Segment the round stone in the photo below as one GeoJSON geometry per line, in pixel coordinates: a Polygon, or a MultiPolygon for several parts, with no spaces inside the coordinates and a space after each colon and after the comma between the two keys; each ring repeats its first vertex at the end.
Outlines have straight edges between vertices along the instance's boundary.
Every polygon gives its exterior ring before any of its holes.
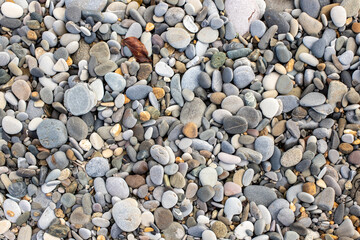
{"type": "Polygon", "coordinates": [[[204,186],[208,185],[209,186],[214,187],[217,181],[217,177],[218,175],[216,169],[215,169],[211,167],[206,167],[201,170],[199,174],[199,179],[202,185],[204,186]]]}
{"type": "Polygon", "coordinates": [[[36,131],[40,142],[45,148],[55,148],[59,147],[63,145],[67,142],[68,136],[68,134],[65,126],[61,121],[54,119],[45,119],[45,120],[41,122],[38,126],[36,131]]]}
{"type": "Polygon", "coordinates": [[[355,165],[360,165],[360,152],[358,149],[357,151],[353,151],[348,157],[348,162],[355,165]]]}
{"type": "Polygon", "coordinates": [[[126,182],[123,178],[119,177],[111,177],[106,179],[106,188],[109,194],[113,196],[119,197],[120,199],[124,199],[128,197],[129,195],[129,188],[126,182]]]}
{"type": "Polygon", "coordinates": [[[255,79],[255,75],[251,67],[247,66],[239,66],[241,67],[237,67],[234,71],[234,82],[237,87],[241,89],[241,88],[245,88],[247,86],[255,79]]]}
{"type": "Polygon", "coordinates": [[[9,18],[19,18],[23,15],[24,11],[22,7],[17,4],[16,4],[12,2],[3,2],[1,6],[1,11],[3,14],[5,16],[9,18]]]}
{"type": "Polygon", "coordinates": [[[0,234],[3,234],[9,230],[11,226],[11,222],[7,220],[1,220],[0,223],[0,234]]]}
{"type": "Polygon", "coordinates": [[[215,30],[210,27],[204,27],[206,28],[202,28],[197,34],[197,36],[198,40],[204,43],[212,43],[216,41],[219,35],[219,34],[218,30],[215,30]]]}
{"type": "Polygon", "coordinates": [[[62,170],[68,166],[69,162],[68,158],[67,158],[65,153],[61,151],[57,151],[59,152],[55,152],[52,156],[49,156],[46,160],[50,169],[58,169],[62,170]]]}
{"type": "Polygon", "coordinates": [[[228,117],[225,117],[223,121],[223,125],[226,132],[230,134],[240,134],[246,132],[248,128],[248,124],[245,118],[238,116],[232,116],[228,117]]]}
{"type": "Polygon", "coordinates": [[[105,175],[107,171],[111,170],[107,159],[100,157],[93,157],[86,165],[86,173],[91,177],[101,177],[105,175]]]}
{"type": "Polygon", "coordinates": [[[279,77],[276,84],[276,89],[278,93],[283,94],[288,94],[293,88],[293,84],[289,77],[287,75],[283,75],[279,77]]]}
{"type": "Polygon", "coordinates": [[[168,228],[171,224],[173,221],[173,216],[170,210],[168,209],[162,208],[164,207],[160,207],[156,209],[154,213],[154,217],[157,228],[158,227],[162,230],[168,228]]]}
{"type": "Polygon", "coordinates": [[[302,158],[302,150],[298,147],[294,147],[288,150],[282,155],[281,160],[281,165],[285,167],[290,167],[294,166],[300,162],[302,158]]]}
{"type": "Polygon", "coordinates": [[[10,222],[15,223],[17,219],[18,219],[21,214],[21,210],[18,204],[14,201],[10,199],[6,199],[3,203],[2,205],[5,216],[10,222]]]}
{"type": "Polygon", "coordinates": [[[258,36],[256,37],[261,38],[264,34],[266,30],[266,26],[263,21],[259,20],[256,20],[252,22],[250,26],[250,32],[252,36],[258,36]]]}
{"type": "Polygon", "coordinates": [[[254,143],[255,150],[261,153],[263,157],[261,161],[265,161],[271,158],[274,152],[274,140],[271,138],[267,136],[259,136],[255,141],[255,145],[254,143]]]}
{"type": "Polygon", "coordinates": [[[294,222],[295,218],[294,212],[290,209],[281,209],[278,214],[277,217],[278,220],[285,226],[289,226],[294,222]]]}
{"type": "Polygon", "coordinates": [[[4,131],[8,134],[12,135],[17,134],[23,129],[23,126],[21,122],[15,118],[11,116],[4,116],[2,120],[2,127],[4,131]]]}
{"type": "Polygon", "coordinates": [[[75,140],[80,141],[86,138],[88,134],[88,127],[84,121],[81,118],[77,117],[70,117],[67,122],[66,125],[69,136],[73,137],[75,140]]]}
{"type": "Polygon", "coordinates": [[[169,162],[170,158],[169,154],[165,147],[159,145],[155,145],[150,148],[150,153],[153,159],[157,161],[159,163],[163,165],[165,165],[169,162]]]}
{"type": "Polygon", "coordinates": [[[65,91],[64,98],[64,104],[65,106],[74,116],[83,115],[87,113],[95,106],[97,102],[96,95],[93,91],[91,91],[87,85],[83,83],[80,83],[65,91]]]}
{"type": "Polygon", "coordinates": [[[126,83],[124,77],[119,74],[111,72],[110,72],[106,74],[105,74],[104,78],[107,83],[113,91],[121,92],[125,89],[126,83]]]}
{"type": "Polygon", "coordinates": [[[134,204],[132,201],[136,201],[132,199],[124,199],[126,200],[119,201],[113,206],[112,210],[112,214],[116,223],[120,229],[126,232],[131,232],[137,229],[141,222],[141,212],[139,208],[137,207],[137,203],[134,204]]]}
{"type": "Polygon", "coordinates": [[[166,39],[169,44],[173,47],[178,49],[182,49],[188,46],[189,44],[191,39],[190,36],[187,31],[181,28],[169,28],[167,32],[166,33],[166,39]]]}
{"type": "Polygon", "coordinates": [[[196,124],[192,122],[188,122],[190,123],[185,124],[182,130],[183,133],[186,137],[191,138],[196,138],[198,135],[198,130],[196,124]]]}
{"type": "Polygon", "coordinates": [[[331,19],[335,26],[340,27],[341,27],[345,25],[347,16],[345,8],[341,6],[336,6],[332,8],[330,12],[331,19]]]}
{"type": "Polygon", "coordinates": [[[176,204],[178,200],[178,197],[176,193],[172,191],[167,191],[162,195],[162,199],[161,202],[163,207],[168,209],[174,207],[176,204]]]}
{"type": "Polygon", "coordinates": [[[65,193],[61,198],[61,202],[64,206],[68,208],[73,206],[75,204],[76,200],[76,198],[74,194],[69,193],[65,193]]]}
{"type": "Polygon", "coordinates": [[[277,115],[280,106],[277,100],[273,98],[267,98],[260,102],[260,108],[264,116],[271,119],[272,118],[277,115]]]}
{"type": "Polygon", "coordinates": [[[31,89],[29,85],[26,81],[20,79],[20,80],[15,81],[11,87],[11,89],[15,96],[19,99],[24,100],[28,100],[30,96],[31,92],[31,89]]]}

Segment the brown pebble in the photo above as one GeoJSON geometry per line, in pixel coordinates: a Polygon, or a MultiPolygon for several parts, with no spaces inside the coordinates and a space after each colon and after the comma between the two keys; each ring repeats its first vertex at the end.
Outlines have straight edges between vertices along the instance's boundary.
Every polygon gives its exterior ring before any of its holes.
{"type": "Polygon", "coordinates": [[[221,104],[222,100],[227,96],[222,92],[216,92],[212,94],[211,93],[210,100],[211,102],[218,105],[221,104]]]}
{"type": "Polygon", "coordinates": [[[189,138],[196,138],[198,134],[198,130],[196,124],[192,122],[187,123],[185,126],[184,125],[182,132],[183,130],[184,135],[189,138]]]}
{"type": "Polygon", "coordinates": [[[130,187],[133,188],[137,188],[145,184],[145,180],[144,177],[143,177],[139,175],[130,175],[126,177],[125,180],[130,187]]]}
{"type": "Polygon", "coordinates": [[[285,132],[286,128],[286,120],[282,120],[275,124],[275,125],[272,129],[272,135],[276,137],[281,135],[281,134],[285,132]]]}
{"type": "Polygon", "coordinates": [[[217,221],[215,222],[211,225],[211,229],[215,234],[217,238],[225,238],[225,237],[227,233],[227,229],[226,225],[222,222],[221,221],[217,221]]]}
{"type": "Polygon", "coordinates": [[[308,182],[304,184],[303,184],[302,188],[303,192],[309,193],[310,194],[314,196],[316,193],[316,184],[312,182],[308,182]]]}
{"type": "Polygon", "coordinates": [[[156,98],[159,99],[163,98],[165,96],[165,92],[163,88],[158,87],[154,87],[153,90],[153,92],[156,98]]]}
{"type": "Polygon", "coordinates": [[[146,121],[150,120],[151,116],[149,112],[148,111],[144,111],[140,113],[140,120],[145,122],[146,121]]]}
{"type": "Polygon", "coordinates": [[[352,28],[353,32],[358,33],[360,33],[360,23],[358,22],[352,24],[352,28]]]}
{"type": "Polygon", "coordinates": [[[340,151],[344,154],[350,154],[353,150],[353,146],[351,144],[347,143],[341,143],[339,146],[340,151]]]}

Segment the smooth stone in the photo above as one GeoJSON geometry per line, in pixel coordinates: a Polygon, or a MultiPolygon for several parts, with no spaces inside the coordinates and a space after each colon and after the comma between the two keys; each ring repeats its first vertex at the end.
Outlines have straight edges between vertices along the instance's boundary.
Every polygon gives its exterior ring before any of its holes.
{"type": "Polygon", "coordinates": [[[290,167],[294,166],[300,162],[302,158],[302,150],[298,147],[294,147],[288,150],[282,155],[281,160],[281,165],[285,167],[290,167]]]}
{"type": "Polygon", "coordinates": [[[129,188],[127,184],[123,178],[119,177],[111,177],[106,179],[106,188],[109,194],[113,196],[119,197],[120,199],[124,199],[128,197],[129,195],[129,188]]]}
{"type": "Polygon", "coordinates": [[[320,4],[318,0],[303,0],[298,2],[300,2],[300,7],[302,11],[307,13],[310,16],[314,18],[317,18],[319,14],[320,10],[320,4]]]}
{"type": "Polygon", "coordinates": [[[54,119],[45,119],[45,120],[41,122],[38,126],[36,131],[38,136],[38,138],[42,146],[43,146],[50,149],[52,148],[56,148],[61,146],[67,142],[68,136],[67,130],[65,126],[61,121],[54,119]]]}
{"type": "Polygon", "coordinates": [[[167,209],[174,207],[178,201],[178,197],[176,193],[170,190],[163,193],[161,202],[163,207],[167,209]]]}
{"type": "Polygon", "coordinates": [[[112,209],[112,214],[116,223],[119,227],[122,230],[126,232],[131,232],[138,228],[141,222],[141,212],[139,208],[138,209],[137,204],[134,199],[131,199],[127,198],[127,199],[116,202],[112,209]]]}
{"type": "Polygon", "coordinates": [[[190,36],[187,31],[181,28],[169,28],[167,32],[166,33],[166,39],[169,44],[173,47],[178,49],[182,49],[188,46],[190,42],[190,36]]]}
{"type": "Polygon", "coordinates": [[[21,214],[21,210],[18,204],[14,201],[10,199],[6,199],[3,203],[2,206],[6,219],[13,223],[15,223],[17,219],[18,219],[21,214]],[[8,214],[10,213],[11,215],[8,214]]]}
{"type": "Polygon", "coordinates": [[[78,7],[82,10],[95,11],[95,12],[103,10],[107,3],[107,1],[105,0],[100,0],[95,2],[90,0],[65,0],[65,4],[67,8],[70,7],[74,7],[74,6],[78,7]]]}
{"type": "Polygon", "coordinates": [[[274,152],[274,142],[272,138],[265,136],[261,136],[256,139],[254,144],[255,150],[261,153],[263,157],[261,161],[265,161],[271,158],[274,152]]]}
{"type": "Polygon", "coordinates": [[[241,89],[241,88],[245,88],[247,86],[255,79],[255,75],[252,69],[248,66],[239,66],[241,67],[237,67],[234,71],[234,82],[237,87],[241,89]]]}
{"type": "Polygon", "coordinates": [[[228,116],[230,117],[225,117],[223,121],[223,125],[226,132],[230,134],[240,134],[246,132],[248,128],[248,124],[245,118],[238,116],[228,116]]]}
{"type": "Polygon", "coordinates": [[[267,207],[268,206],[276,199],[277,199],[276,193],[269,188],[264,186],[256,185],[249,185],[251,186],[247,186],[244,190],[244,194],[246,198],[250,201],[254,201],[255,203],[259,205],[259,204],[263,205],[267,207]]]}
{"type": "Polygon", "coordinates": [[[86,173],[91,177],[101,177],[105,175],[107,171],[111,170],[107,159],[100,157],[93,157],[86,165],[86,173]]]}
{"type": "Polygon", "coordinates": [[[290,26],[288,23],[276,10],[267,8],[266,12],[265,10],[264,17],[266,24],[269,28],[274,25],[277,25],[278,27],[278,33],[285,33],[289,32],[290,28],[290,26]]]}
{"type": "Polygon", "coordinates": [[[331,19],[335,26],[340,27],[344,26],[346,22],[347,14],[345,8],[341,6],[336,6],[332,8],[330,12],[331,19]]]}
{"type": "Polygon", "coordinates": [[[166,77],[170,77],[169,78],[173,76],[174,74],[174,72],[172,68],[164,62],[158,62],[155,66],[155,71],[158,75],[166,77]]]}
{"type": "Polygon", "coordinates": [[[169,154],[165,147],[159,145],[155,145],[150,148],[150,153],[153,159],[159,163],[163,165],[165,165],[169,162],[170,158],[169,154]]]}
{"type": "Polygon", "coordinates": [[[146,98],[150,92],[152,92],[153,89],[149,86],[145,85],[134,85],[130,87],[126,90],[126,95],[129,99],[134,100],[138,100],[146,98]]]}
{"type": "Polygon", "coordinates": [[[23,126],[21,122],[17,119],[11,116],[6,116],[2,118],[2,127],[4,131],[8,134],[12,135],[17,134],[23,129],[23,126]]]}
{"type": "Polygon", "coordinates": [[[123,76],[120,75],[120,74],[109,72],[104,76],[105,80],[110,87],[113,91],[121,92],[125,89],[126,83],[126,82],[123,76]]]}
{"type": "Polygon", "coordinates": [[[204,43],[212,43],[216,41],[219,35],[219,34],[218,30],[215,30],[209,27],[204,27],[206,28],[202,28],[197,34],[197,36],[198,40],[204,43]]]}
{"type": "Polygon", "coordinates": [[[65,91],[64,98],[64,104],[65,106],[72,114],[76,116],[83,115],[87,113],[97,104],[96,95],[86,84],[82,84],[77,84],[73,87],[65,91]]]}
{"type": "Polygon", "coordinates": [[[204,186],[208,185],[209,186],[214,187],[217,181],[217,176],[218,176],[217,172],[214,168],[208,167],[206,167],[201,170],[199,174],[199,179],[202,185],[204,186]]]}
{"type": "Polygon", "coordinates": [[[313,18],[306,13],[304,12],[302,12],[299,17],[298,20],[298,21],[305,31],[308,34],[312,36],[318,36],[323,26],[321,22],[314,18],[313,18]]]}
{"type": "Polygon", "coordinates": [[[250,32],[252,36],[258,36],[256,37],[260,38],[265,34],[266,30],[266,26],[263,21],[259,20],[254,20],[256,21],[251,22],[250,27],[250,32]]]}
{"type": "Polygon", "coordinates": [[[330,211],[333,207],[335,196],[335,192],[333,188],[329,187],[327,187],[318,194],[315,199],[315,204],[321,209],[325,211],[330,211]]]}
{"type": "Polygon", "coordinates": [[[278,101],[276,99],[272,98],[267,98],[260,102],[260,108],[264,116],[271,119],[272,118],[276,115],[278,111],[280,106],[278,101]]]}
{"type": "Polygon", "coordinates": [[[323,94],[316,92],[311,92],[307,94],[302,98],[301,97],[300,104],[301,106],[310,107],[318,106],[324,103],[326,99],[326,98],[323,94]]]}
{"type": "Polygon", "coordinates": [[[5,16],[9,18],[19,18],[23,15],[24,11],[22,7],[17,4],[16,4],[12,2],[3,2],[1,6],[1,11],[3,14],[5,16]]]}

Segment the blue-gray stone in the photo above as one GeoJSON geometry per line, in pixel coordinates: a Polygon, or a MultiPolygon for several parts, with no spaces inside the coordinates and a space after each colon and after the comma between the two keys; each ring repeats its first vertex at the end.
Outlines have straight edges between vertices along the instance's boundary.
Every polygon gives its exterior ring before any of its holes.
{"type": "Polygon", "coordinates": [[[129,99],[134,100],[138,100],[146,98],[148,95],[152,90],[152,89],[150,86],[146,85],[134,85],[130,87],[126,90],[126,95],[129,99]]]}
{"type": "Polygon", "coordinates": [[[67,142],[68,136],[67,131],[65,126],[61,121],[54,119],[46,119],[40,123],[37,129],[37,133],[40,143],[46,148],[56,148],[61,146],[67,142]]]}

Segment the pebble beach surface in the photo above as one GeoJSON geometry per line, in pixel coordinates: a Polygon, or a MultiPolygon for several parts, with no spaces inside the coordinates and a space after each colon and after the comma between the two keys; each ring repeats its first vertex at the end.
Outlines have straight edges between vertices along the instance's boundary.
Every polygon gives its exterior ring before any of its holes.
{"type": "Polygon", "coordinates": [[[170,240],[222,239],[261,240],[342,240],[360,239],[360,66],[360,0],[85,0],[0,0],[0,239],[18,240],[105,240],[109,239],[170,240]]]}

